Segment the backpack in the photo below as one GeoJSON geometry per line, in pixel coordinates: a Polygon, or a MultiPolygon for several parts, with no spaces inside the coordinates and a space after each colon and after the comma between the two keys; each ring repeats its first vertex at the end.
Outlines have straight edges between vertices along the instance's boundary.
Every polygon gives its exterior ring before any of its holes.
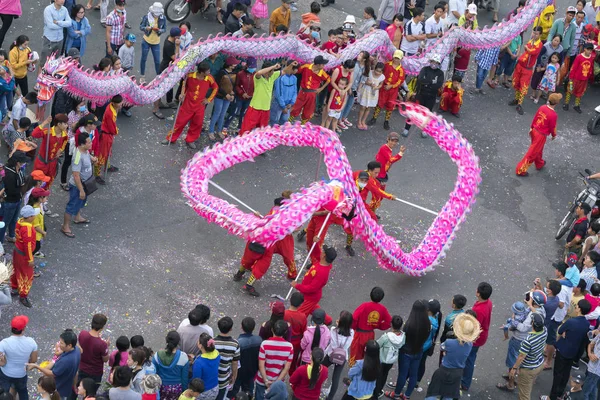
{"type": "MultiPolygon", "coordinates": [[[[330,361],[334,364],[337,365],[344,365],[347,359],[347,353],[345,349],[347,342],[350,338],[350,336],[349,335],[346,339],[346,340],[342,346],[334,348],[329,356],[330,361]]],[[[340,337],[339,332],[338,334],[336,330],[336,336],[340,337]]]]}

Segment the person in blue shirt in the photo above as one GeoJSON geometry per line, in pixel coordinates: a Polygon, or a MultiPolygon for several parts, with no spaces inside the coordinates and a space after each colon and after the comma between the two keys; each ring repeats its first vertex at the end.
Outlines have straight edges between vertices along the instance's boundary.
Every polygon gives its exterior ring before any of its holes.
{"type": "Polygon", "coordinates": [[[431,328],[429,336],[423,346],[423,355],[420,361],[416,388],[418,388],[425,372],[427,358],[433,355],[435,344],[439,333],[439,329],[442,323],[443,319],[441,311],[441,305],[437,299],[430,299],[427,304],[429,320],[431,324],[431,328]]]}
{"type": "Polygon", "coordinates": [[[255,320],[251,317],[245,317],[241,324],[243,333],[237,338],[240,348],[240,366],[235,384],[234,384],[231,395],[235,397],[240,389],[251,397],[254,391],[254,379],[258,370],[258,359],[260,348],[262,341],[261,337],[253,334],[256,325],[255,320]]]}
{"type": "Polygon", "coordinates": [[[170,331],[166,337],[166,347],[153,355],[152,362],[156,369],[156,373],[161,379],[162,383],[159,394],[161,400],[177,400],[179,396],[188,386],[189,362],[187,354],[178,349],[180,338],[179,334],[175,331],[170,331]]]}
{"type": "Polygon", "coordinates": [[[364,359],[356,361],[354,365],[348,372],[348,378],[343,381],[349,385],[348,388],[342,399],[343,400],[362,399],[373,394],[378,378],[381,372],[380,353],[379,344],[374,340],[369,340],[365,347],[364,359]],[[347,379],[351,380],[349,383],[347,379]]]}
{"type": "Polygon", "coordinates": [[[283,125],[288,121],[292,107],[296,101],[298,89],[297,88],[297,79],[296,75],[298,71],[298,63],[295,61],[290,61],[283,70],[279,78],[275,81],[274,86],[271,111],[270,116],[270,125],[283,125]]]}
{"type": "Polygon", "coordinates": [[[56,0],[44,9],[44,23],[43,36],[42,51],[40,59],[40,65],[44,65],[49,54],[56,52],[56,53],[60,53],[63,46],[64,32],[64,28],[69,28],[72,24],[68,9],[64,5],[66,0],[56,0]]]}
{"type": "Polygon", "coordinates": [[[83,5],[77,4],[71,9],[71,25],[67,29],[67,35],[65,49],[69,50],[73,47],[79,50],[80,57],[83,57],[86,51],[87,37],[91,32],[91,27],[89,21],[85,15],[85,9],[83,5]]]}
{"type": "Polygon", "coordinates": [[[198,346],[201,352],[201,355],[195,358],[192,370],[192,378],[200,378],[204,383],[204,391],[202,394],[202,400],[215,400],[219,392],[218,379],[220,359],[219,353],[215,348],[215,344],[213,338],[206,333],[202,333],[199,338],[198,342],[198,346]]]}

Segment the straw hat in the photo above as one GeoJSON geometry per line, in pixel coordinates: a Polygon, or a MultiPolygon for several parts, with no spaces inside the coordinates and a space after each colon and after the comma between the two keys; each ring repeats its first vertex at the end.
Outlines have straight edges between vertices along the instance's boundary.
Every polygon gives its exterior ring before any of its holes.
{"type": "Polygon", "coordinates": [[[0,261],[0,283],[1,283],[9,281],[13,273],[13,267],[11,262],[10,261],[6,261],[4,262],[0,261]]]}
{"type": "Polygon", "coordinates": [[[459,341],[464,342],[474,342],[480,336],[481,332],[481,327],[479,321],[471,315],[464,313],[460,313],[455,319],[453,325],[453,330],[456,337],[459,341]]]}

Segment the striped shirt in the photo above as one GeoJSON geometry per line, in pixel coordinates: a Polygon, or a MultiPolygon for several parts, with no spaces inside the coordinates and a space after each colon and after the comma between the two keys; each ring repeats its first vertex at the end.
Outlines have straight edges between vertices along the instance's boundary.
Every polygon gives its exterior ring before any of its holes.
{"type": "MultiPolygon", "coordinates": [[[[287,362],[292,362],[293,358],[293,345],[280,337],[273,337],[262,342],[259,353],[259,361],[263,360],[265,363],[265,369],[267,377],[270,381],[275,381],[284,368],[287,362]]],[[[266,386],[259,371],[256,376],[255,381],[258,385],[266,386]]]]}
{"type": "Polygon", "coordinates": [[[222,389],[228,386],[231,382],[231,369],[232,361],[236,362],[240,360],[240,348],[237,340],[229,336],[225,336],[217,335],[214,340],[215,349],[219,351],[220,357],[219,370],[218,375],[219,389],[222,389]]]}
{"type": "Polygon", "coordinates": [[[534,369],[540,366],[544,360],[544,349],[548,333],[544,326],[544,330],[540,332],[531,332],[522,343],[519,352],[526,356],[520,366],[521,368],[534,369]]]}

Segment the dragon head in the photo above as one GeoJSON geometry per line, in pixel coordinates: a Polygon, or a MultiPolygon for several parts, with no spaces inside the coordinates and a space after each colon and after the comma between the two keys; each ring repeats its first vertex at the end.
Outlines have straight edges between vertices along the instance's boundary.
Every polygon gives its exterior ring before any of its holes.
{"type": "Polygon", "coordinates": [[[51,54],[48,58],[44,66],[42,67],[41,72],[37,79],[38,95],[38,101],[43,104],[49,101],[57,90],[66,85],[68,81],[68,75],[73,68],[77,66],[77,61],[73,59],[64,57],[56,58],[55,54],[51,54]]]}

